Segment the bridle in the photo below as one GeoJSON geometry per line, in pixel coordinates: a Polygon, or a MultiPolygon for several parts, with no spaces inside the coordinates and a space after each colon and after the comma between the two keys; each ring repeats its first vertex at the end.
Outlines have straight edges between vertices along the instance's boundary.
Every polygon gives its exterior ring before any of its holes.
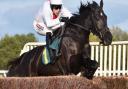
{"type": "MultiPolygon", "coordinates": [[[[94,14],[91,8],[91,20],[92,20],[92,24],[94,28],[93,29],[95,29],[98,32],[98,28],[94,19],[94,14]]],[[[89,32],[93,32],[92,31],[87,29],[88,29],[81,25],[80,24],[72,23],[70,20],[68,22],[70,24],[80,28],[89,32]]],[[[108,30],[105,30],[106,31],[102,30],[99,33],[101,37],[102,37],[101,33],[104,35],[106,32],[108,32],[108,30]],[[104,31],[104,34],[103,34],[103,31],[104,31]]],[[[92,7],[91,7],[92,8],[92,7]]]]}
{"type": "Polygon", "coordinates": [[[107,32],[109,31],[105,29],[106,30],[101,30],[100,32],[98,30],[98,28],[94,19],[94,17],[93,10],[91,16],[92,23],[94,27],[94,28],[98,33],[99,32],[100,36],[102,38],[103,35],[107,32]],[[101,33],[102,33],[102,34],[101,35],[101,33]]]}

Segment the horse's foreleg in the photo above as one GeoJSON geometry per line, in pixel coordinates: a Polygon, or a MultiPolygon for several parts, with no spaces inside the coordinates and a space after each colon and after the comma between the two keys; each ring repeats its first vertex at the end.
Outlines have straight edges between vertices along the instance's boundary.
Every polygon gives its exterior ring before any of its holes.
{"type": "Polygon", "coordinates": [[[94,74],[95,74],[95,72],[99,66],[98,62],[94,60],[89,59],[91,58],[87,58],[83,60],[84,70],[82,73],[82,75],[88,78],[88,79],[92,79],[94,74]]]}
{"type": "Polygon", "coordinates": [[[81,70],[83,70],[82,73],[82,75],[88,78],[88,79],[92,79],[95,72],[99,65],[97,61],[93,60],[91,60],[90,56],[91,58],[91,48],[89,44],[86,44],[83,49],[83,53],[82,58],[83,56],[82,61],[82,65],[85,67],[81,70]]]}

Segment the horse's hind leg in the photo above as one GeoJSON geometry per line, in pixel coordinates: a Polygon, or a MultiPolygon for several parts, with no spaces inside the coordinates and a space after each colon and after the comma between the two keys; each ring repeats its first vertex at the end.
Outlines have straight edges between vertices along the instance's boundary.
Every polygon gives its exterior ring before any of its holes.
{"type": "Polygon", "coordinates": [[[88,79],[92,79],[95,72],[99,66],[98,62],[94,60],[92,60],[89,58],[85,59],[84,58],[83,64],[84,62],[84,68],[85,66],[84,72],[81,74],[84,76],[88,78],[88,79]]]}

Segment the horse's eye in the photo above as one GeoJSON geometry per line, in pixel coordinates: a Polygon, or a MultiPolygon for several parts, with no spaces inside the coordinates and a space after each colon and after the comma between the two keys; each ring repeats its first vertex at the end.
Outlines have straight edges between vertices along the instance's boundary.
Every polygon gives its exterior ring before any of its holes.
{"type": "Polygon", "coordinates": [[[103,13],[101,11],[100,15],[103,16],[103,13]]]}

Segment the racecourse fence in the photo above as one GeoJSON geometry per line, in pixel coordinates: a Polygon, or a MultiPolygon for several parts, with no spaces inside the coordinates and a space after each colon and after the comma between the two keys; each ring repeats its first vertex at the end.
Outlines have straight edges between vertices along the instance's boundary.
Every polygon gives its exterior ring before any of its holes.
{"type": "Polygon", "coordinates": [[[0,78],[0,89],[128,89],[128,78],[126,77],[94,77],[91,81],[83,77],[79,77],[72,75],[73,76],[68,75],[70,76],[57,76],[41,77],[14,77],[0,78]]]}
{"type": "Polygon", "coordinates": [[[7,74],[8,70],[0,70],[0,77],[6,77],[6,72],[7,74]]]}
{"type": "MultiPolygon", "coordinates": [[[[128,76],[128,41],[120,41],[116,42],[112,42],[112,44],[108,46],[104,46],[99,44],[99,42],[90,42],[91,48],[91,59],[94,60],[98,61],[100,66],[97,70],[95,74],[95,76],[128,76]]],[[[43,42],[30,42],[26,44],[25,44],[23,48],[23,51],[22,49],[20,55],[24,54],[23,53],[33,49],[33,48],[38,46],[45,45],[45,43],[43,42]]]]}

